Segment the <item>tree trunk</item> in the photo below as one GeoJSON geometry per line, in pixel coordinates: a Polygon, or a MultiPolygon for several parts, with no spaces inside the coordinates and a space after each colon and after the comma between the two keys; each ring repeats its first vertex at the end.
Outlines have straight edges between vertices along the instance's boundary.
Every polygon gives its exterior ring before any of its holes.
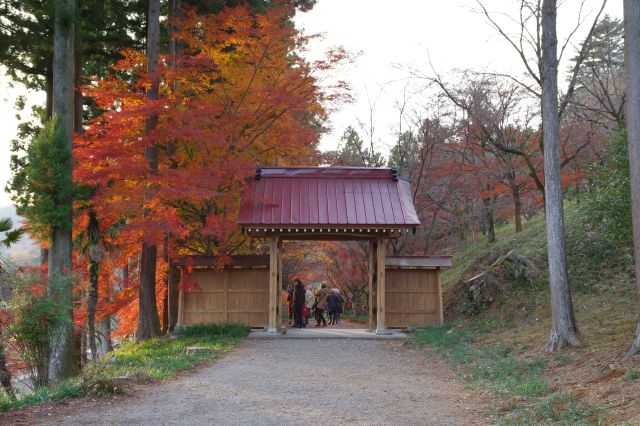
{"type": "Polygon", "coordinates": [[[73,111],[74,116],[73,120],[74,132],[78,134],[82,134],[84,129],[83,126],[83,96],[80,87],[82,83],[81,75],[82,73],[82,59],[79,50],[76,45],[76,49],[74,53],[74,80],[73,103],[74,106],[73,111]]]}
{"type": "MultiPolygon", "coordinates": [[[[143,241],[141,258],[139,296],[139,313],[137,338],[143,340],[161,335],[160,324],[157,311],[155,290],[156,286],[156,275],[157,245],[153,242],[143,241]]],[[[159,40],[159,26],[160,4],[159,0],[149,0],[149,4],[147,28],[147,71],[151,79],[151,86],[147,94],[149,100],[157,100],[159,87],[158,72],[159,40]]],[[[158,169],[158,146],[154,143],[149,143],[144,151],[151,175],[156,174],[158,169]]],[[[158,116],[155,112],[147,115],[146,124],[146,135],[150,134],[158,124],[158,116]]],[[[152,197],[153,193],[146,196],[152,197]]]]}
{"type": "Polygon", "coordinates": [[[542,87],[544,156],[545,198],[550,294],[552,317],[552,325],[549,339],[543,350],[551,352],[566,346],[575,346],[580,343],[577,334],[567,273],[564,230],[563,197],[561,179],[557,76],[558,71],[556,23],[557,9],[556,0],[544,0],[542,21],[543,52],[542,87]]]}
{"type": "Polygon", "coordinates": [[[180,271],[178,267],[172,266],[170,265],[168,269],[168,302],[169,324],[169,332],[172,332],[175,328],[176,323],[177,325],[178,313],[179,287],[180,271]]]}
{"type": "Polygon", "coordinates": [[[47,67],[45,79],[45,91],[46,95],[45,104],[45,118],[44,116],[45,123],[49,121],[53,114],[53,71],[51,67],[47,67]]]}
{"type": "Polygon", "coordinates": [[[514,203],[514,212],[515,228],[515,232],[518,233],[522,231],[522,204],[519,187],[516,185],[512,185],[512,195],[514,203]]]}
{"type": "MultiPolygon", "coordinates": [[[[629,154],[631,191],[635,270],[635,277],[639,304],[640,302],[640,3],[636,0],[624,0],[625,42],[625,69],[627,94],[626,95],[626,119],[629,154]]],[[[628,352],[627,357],[640,355],[640,319],[636,329],[634,342],[628,352]]]]}
{"type": "Polygon", "coordinates": [[[99,357],[103,356],[112,350],[111,337],[111,320],[110,316],[107,316],[98,322],[98,329],[100,344],[98,349],[99,357]]]}
{"type": "Polygon", "coordinates": [[[40,263],[43,267],[48,264],[49,249],[44,247],[41,247],[40,250],[40,263]]]}
{"type": "Polygon", "coordinates": [[[98,287],[99,263],[93,260],[90,260],[89,265],[89,290],[87,296],[87,320],[89,344],[92,360],[95,361],[98,359],[98,355],[96,343],[95,315],[98,298],[98,287]]]}
{"type": "MultiPolygon", "coordinates": [[[[49,284],[48,291],[65,309],[68,319],[51,337],[51,352],[49,370],[49,378],[54,382],[75,374],[77,367],[74,348],[73,329],[73,304],[72,283],[70,273],[72,266],[72,255],[71,215],[69,214],[63,225],[58,224],[53,227],[49,252],[48,270],[49,284]]],[[[64,176],[70,186],[72,179],[72,164],[71,159],[73,124],[73,86],[74,64],[74,0],[54,0],[54,50],[53,73],[53,113],[58,125],[63,128],[69,155],[64,176]]],[[[69,212],[72,199],[60,201],[69,207],[69,212]]]]}
{"type": "Polygon", "coordinates": [[[15,393],[11,382],[12,376],[6,365],[6,359],[4,347],[4,339],[2,335],[0,335],[0,384],[3,388],[10,399],[15,399],[15,393]]]}
{"type": "Polygon", "coordinates": [[[136,337],[141,340],[153,338],[161,335],[160,323],[157,310],[155,289],[156,279],[156,268],[157,246],[153,244],[143,243],[143,247],[140,264],[139,312],[138,327],[136,337]]]}
{"type": "Polygon", "coordinates": [[[487,233],[488,241],[491,243],[496,241],[495,232],[495,224],[492,199],[488,198],[482,200],[484,205],[485,211],[485,224],[487,233]]]}

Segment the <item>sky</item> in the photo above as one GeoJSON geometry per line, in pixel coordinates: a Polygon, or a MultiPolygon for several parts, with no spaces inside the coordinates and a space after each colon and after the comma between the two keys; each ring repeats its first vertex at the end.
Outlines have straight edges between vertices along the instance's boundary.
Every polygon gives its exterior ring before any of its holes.
{"type": "MultiPolygon", "coordinates": [[[[371,122],[375,124],[374,140],[378,149],[385,153],[393,142],[399,125],[398,103],[407,93],[411,106],[428,102],[429,92],[420,91],[421,82],[409,78],[408,69],[417,69],[429,74],[432,68],[444,75],[456,69],[470,69],[522,74],[524,70],[521,63],[510,46],[506,43],[478,12],[475,0],[319,0],[311,11],[296,15],[296,25],[308,34],[323,34],[324,38],[310,44],[308,54],[310,59],[317,58],[330,47],[340,46],[357,55],[355,62],[334,72],[331,78],[347,81],[351,85],[354,102],[336,106],[330,118],[331,131],[322,137],[320,149],[335,149],[345,128],[350,125],[360,130],[360,122],[368,129],[371,122]]],[[[30,103],[43,103],[43,93],[27,93],[20,87],[10,88],[10,80],[0,72],[0,186],[3,190],[9,175],[10,142],[15,136],[17,121],[12,107],[17,96],[26,95],[30,103]]],[[[581,0],[564,0],[559,10],[558,23],[559,38],[561,42],[576,24],[581,0]]],[[[508,16],[517,16],[517,3],[513,0],[485,0],[486,6],[506,28],[514,28],[508,16]]],[[[584,37],[602,0],[585,0],[583,11],[584,24],[574,37],[575,46],[584,37]]],[[[622,17],[622,0],[609,0],[606,12],[615,17],[622,17]]],[[[0,207],[10,204],[9,195],[0,190],[0,207]]],[[[560,70],[567,69],[561,63],[560,70]]]]}

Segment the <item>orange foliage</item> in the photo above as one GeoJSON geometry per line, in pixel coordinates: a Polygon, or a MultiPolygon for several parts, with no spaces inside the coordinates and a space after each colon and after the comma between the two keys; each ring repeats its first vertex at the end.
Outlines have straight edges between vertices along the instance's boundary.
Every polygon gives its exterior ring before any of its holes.
{"type": "MultiPolygon", "coordinates": [[[[257,164],[276,165],[315,164],[317,157],[317,144],[326,118],[325,105],[346,97],[346,86],[342,83],[322,88],[317,76],[346,58],[344,51],[331,52],[326,61],[307,63],[300,54],[309,38],[297,33],[290,19],[294,11],[292,4],[271,7],[263,14],[255,13],[244,7],[228,8],[217,14],[198,16],[195,10],[187,10],[176,22],[176,36],[182,51],[174,58],[164,55],[159,62],[160,95],[157,101],[148,100],[144,93],[150,85],[150,76],[146,74],[145,54],[141,51],[126,50],[108,78],[92,80],[83,90],[105,112],[90,122],[84,134],[75,140],[75,179],[94,188],[91,206],[98,214],[105,246],[111,249],[101,267],[98,317],[117,311],[122,330],[132,331],[137,317],[137,282],[118,283],[113,276],[113,270],[136,258],[142,241],[153,242],[167,249],[170,257],[179,254],[225,254],[237,250],[244,241],[236,226],[240,195],[246,177],[252,175],[257,164]],[[158,172],[150,174],[144,148],[151,144],[159,147],[158,172]],[[150,114],[158,115],[158,125],[149,135],[145,134],[145,119],[150,114]],[[145,197],[152,190],[154,197],[145,197]]],[[[158,280],[166,276],[166,264],[158,263],[158,280]]],[[[166,286],[158,285],[157,301],[161,301],[166,286]]],[[[87,218],[76,218],[76,228],[82,229],[87,218]]]]}

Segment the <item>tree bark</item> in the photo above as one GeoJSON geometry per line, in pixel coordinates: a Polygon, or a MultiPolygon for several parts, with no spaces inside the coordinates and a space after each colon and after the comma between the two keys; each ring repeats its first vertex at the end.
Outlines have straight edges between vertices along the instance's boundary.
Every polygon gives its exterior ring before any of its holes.
{"type": "Polygon", "coordinates": [[[45,115],[44,119],[46,123],[52,116],[53,114],[53,71],[51,67],[47,67],[45,79],[45,91],[46,95],[45,104],[45,115]]]}
{"type": "MultiPolygon", "coordinates": [[[[139,295],[139,312],[137,338],[143,340],[161,335],[160,323],[157,310],[155,289],[156,285],[157,245],[153,242],[143,241],[141,257],[139,295]]],[[[147,94],[147,98],[152,101],[157,99],[159,86],[158,71],[159,44],[160,40],[159,27],[160,5],[159,0],[149,0],[147,31],[147,71],[150,76],[152,84],[147,94]]],[[[154,143],[149,143],[146,148],[145,154],[150,174],[156,174],[158,170],[158,146],[154,143]]],[[[146,135],[150,134],[158,124],[158,116],[155,112],[147,115],[146,124],[146,135]]],[[[153,197],[153,193],[146,196],[153,197]]]]}
{"type": "Polygon", "coordinates": [[[179,285],[180,275],[180,271],[178,267],[172,266],[170,265],[168,269],[168,303],[169,325],[169,332],[172,332],[175,328],[176,323],[177,325],[178,313],[179,285]]]}
{"type": "Polygon", "coordinates": [[[98,355],[96,343],[95,315],[98,297],[98,287],[99,263],[94,260],[90,260],[89,265],[89,290],[87,296],[87,321],[89,345],[91,353],[92,360],[95,361],[98,359],[98,355]]]}
{"type": "MultiPolygon", "coordinates": [[[[49,371],[49,378],[54,382],[73,375],[77,370],[74,347],[73,330],[73,301],[71,277],[69,273],[72,267],[72,256],[71,216],[69,215],[64,225],[53,226],[48,261],[49,293],[64,307],[69,320],[56,330],[51,339],[51,353],[49,371]]],[[[57,121],[57,125],[62,126],[70,155],[72,150],[73,116],[74,37],[74,0],[55,0],[54,5],[54,52],[53,75],[53,115],[57,121]]],[[[71,184],[72,175],[72,162],[69,154],[65,176],[71,184]]],[[[61,201],[70,206],[72,199],[61,201]]]]}
{"type": "Polygon", "coordinates": [[[495,232],[495,224],[492,199],[488,198],[482,200],[484,205],[485,211],[485,221],[488,240],[491,243],[496,241],[495,232]]]}
{"type": "Polygon", "coordinates": [[[98,326],[99,337],[100,343],[98,352],[99,356],[103,356],[112,350],[111,337],[111,320],[110,316],[106,316],[106,317],[99,321],[98,326]]]}
{"type": "MultiPolygon", "coordinates": [[[[627,108],[626,115],[628,146],[629,152],[633,234],[634,245],[635,277],[639,304],[640,302],[640,3],[636,0],[624,0],[625,48],[626,104],[627,108]]],[[[626,356],[630,357],[640,355],[640,318],[635,333],[635,339],[626,356]]]]}
{"type": "Polygon", "coordinates": [[[2,335],[0,335],[0,384],[9,398],[15,399],[15,392],[12,386],[11,380],[12,376],[6,365],[6,359],[4,347],[4,339],[2,335]]]}
{"type": "Polygon", "coordinates": [[[542,29],[543,58],[542,81],[543,127],[544,149],[545,201],[550,293],[552,316],[552,325],[549,339],[543,350],[550,352],[555,351],[563,347],[579,345],[567,273],[564,231],[563,197],[561,179],[557,76],[558,72],[556,21],[557,13],[557,0],[543,0],[542,29]]]}
{"type": "Polygon", "coordinates": [[[518,233],[522,231],[522,204],[519,187],[516,185],[512,185],[512,195],[514,203],[514,212],[515,228],[515,232],[518,233]]]}

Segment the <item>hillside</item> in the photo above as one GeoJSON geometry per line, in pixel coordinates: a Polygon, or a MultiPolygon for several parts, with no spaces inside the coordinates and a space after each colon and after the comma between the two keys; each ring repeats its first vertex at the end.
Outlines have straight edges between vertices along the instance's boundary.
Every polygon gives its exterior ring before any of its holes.
{"type": "MultiPolygon", "coordinates": [[[[36,242],[30,239],[28,235],[24,235],[16,244],[12,245],[9,249],[3,248],[0,256],[10,264],[21,265],[19,266],[37,264],[39,259],[39,248],[36,242]]],[[[15,207],[12,205],[10,206],[0,207],[0,217],[7,217],[11,218],[14,224],[14,227],[19,227],[24,219],[16,213],[15,207]]]]}
{"type": "Polygon", "coordinates": [[[538,217],[527,223],[523,232],[516,235],[510,225],[500,229],[495,243],[473,242],[453,250],[453,267],[443,274],[445,313],[451,322],[439,330],[431,330],[417,338],[440,350],[466,381],[478,381],[497,401],[495,415],[508,423],[597,423],[640,422],[640,362],[621,360],[631,343],[636,323],[636,296],[633,278],[633,260],[630,248],[620,248],[592,230],[586,229],[577,207],[569,206],[566,210],[567,244],[570,280],[577,322],[583,346],[550,355],[541,352],[550,328],[550,314],[546,265],[544,217],[538,217]],[[534,280],[516,279],[509,266],[496,270],[499,291],[493,302],[477,307],[464,290],[464,282],[487,269],[512,249],[532,260],[541,272],[534,280]]]}

